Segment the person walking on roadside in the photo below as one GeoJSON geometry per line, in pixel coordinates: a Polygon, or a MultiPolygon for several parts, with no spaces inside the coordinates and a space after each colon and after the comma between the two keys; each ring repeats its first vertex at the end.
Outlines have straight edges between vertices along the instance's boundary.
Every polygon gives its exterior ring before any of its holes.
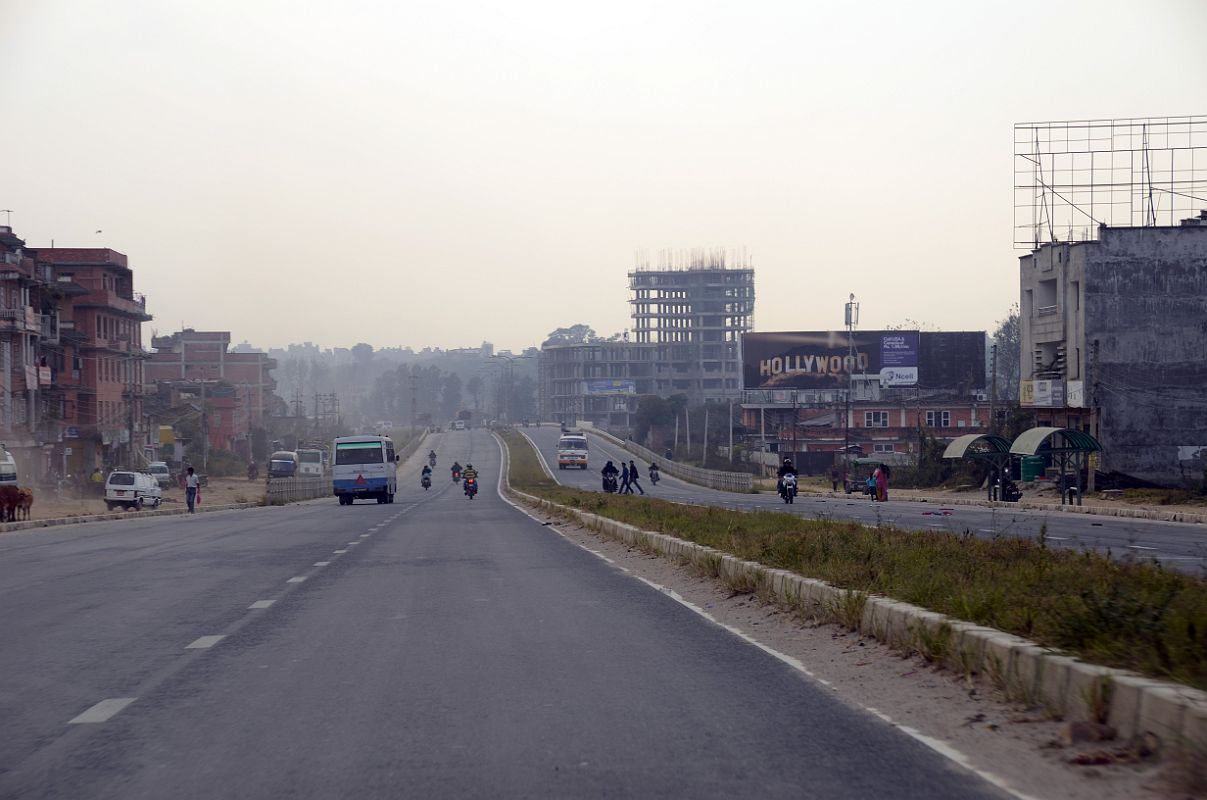
{"type": "Polygon", "coordinates": [[[639,483],[640,474],[638,468],[633,460],[628,461],[629,478],[628,489],[628,493],[632,493],[634,486],[642,495],[646,494],[639,483]]]}
{"type": "Polygon", "coordinates": [[[838,468],[834,467],[831,471],[832,491],[837,493],[840,474],[838,468]]]}
{"type": "Polygon", "coordinates": [[[890,473],[888,465],[880,464],[875,473],[876,481],[877,499],[881,502],[887,501],[887,486],[890,473]]]}
{"type": "Polygon", "coordinates": [[[199,476],[196,475],[194,468],[191,466],[187,468],[185,480],[186,500],[188,511],[190,513],[195,513],[195,507],[200,484],[199,476]]]}
{"type": "Polygon", "coordinates": [[[631,476],[628,464],[622,461],[621,478],[621,484],[618,492],[619,494],[632,493],[630,485],[631,476]]]}

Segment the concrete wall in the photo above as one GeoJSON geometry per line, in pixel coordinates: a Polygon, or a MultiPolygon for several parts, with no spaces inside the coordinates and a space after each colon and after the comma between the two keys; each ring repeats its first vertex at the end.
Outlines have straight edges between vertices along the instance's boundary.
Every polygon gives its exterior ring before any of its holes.
{"type": "MultiPolygon", "coordinates": [[[[1179,483],[1192,465],[1179,463],[1179,447],[1207,446],[1207,226],[1104,229],[1097,244],[1085,247],[1085,357],[1089,383],[1086,389],[1099,409],[1098,435],[1106,451],[1102,467],[1159,483],[1179,483]]],[[[1195,478],[1203,478],[1201,465],[1195,478]]]]}

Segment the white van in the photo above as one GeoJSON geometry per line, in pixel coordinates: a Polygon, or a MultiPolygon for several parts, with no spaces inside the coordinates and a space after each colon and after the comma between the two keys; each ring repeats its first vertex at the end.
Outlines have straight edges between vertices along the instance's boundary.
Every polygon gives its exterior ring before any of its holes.
{"type": "Polygon", "coordinates": [[[560,437],[557,448],[558,465],[560,469],[579,468],[584,470],[588,468],[589,451],[586,436],[580,433],[568,433],[560,437]]]}
{"type": "Polygon", "coordinates": [[[147,467],[146,472],[156,479],[161,488],[167,487],[172,485],[174,481],[171,471],[166,462],[158,461],[150,463],[147,467]]]}
{"type": "Polygon", "coordinates": [[[105,486],[105,500],[108,510],[112,511],[118,507],[140,510],[147,506],[158,508],[162,501],[162,491],[156,478],[145,472],[123,471],[113,471],[108,476],[105,486]]]}
{"type": "Polygon", "coordinates": [[[6,450],[0,451],[0,486],[11,486],[18,487],[19,485],[17,465],[11,452],[6,450]]]}

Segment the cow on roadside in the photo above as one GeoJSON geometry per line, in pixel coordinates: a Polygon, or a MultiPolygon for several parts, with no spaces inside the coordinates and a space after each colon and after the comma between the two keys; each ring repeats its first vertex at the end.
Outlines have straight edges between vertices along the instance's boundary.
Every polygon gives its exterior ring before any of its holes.
{"type": "Polygon", "coordinates": [[[0,486],[0,521],[8,522],[15,521],[18,507],[20,500],[20,490],[14,486],[0,486]]]}
{"type": "Polygon", "coordinates": [[[28,521],[31,516],[31,511],[34,497],[32,489],[19,489],[18,513],[18,517],[28,521]]]}

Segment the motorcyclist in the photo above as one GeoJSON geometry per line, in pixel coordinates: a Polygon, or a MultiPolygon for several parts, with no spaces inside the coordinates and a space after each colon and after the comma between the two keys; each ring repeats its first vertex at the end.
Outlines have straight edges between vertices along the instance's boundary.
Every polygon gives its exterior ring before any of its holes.
{"type": "Polygon", "coordinates": [[[462,476],[465,482],[466,490],[468,492],[468,485],[470,481],[476,482],[478,475],[477,471],[472,464],[467,463],[464,470],[462,472],[462,476]]]}
{"type": "Polygon", "coordinates": [[[778,470],[777,492],[782,491],[783,487],[783,479],[785,475],[792,474],[794,477],[797,473],[792,461],[790,457],[785,457],[781,465],[778,470]]]}
{"type": "Polygon", "coordinates": [[[457,480],[459,475],[462,473],[462,468],[458,461],[454,461],[450,469],[451,474],[454,480],[457,480]]]}
{"type": "Polygon", "coordinates": [[[601,470],[601,474],[603,478],[604,489],[607,491],[614,491],[608,485],[610,479],[614,481],[620,472],[610,459],[601,470]]]}
{"type": "Polygon", "coordinates": [[[430,451],[429,450],[428,458],[432,460],[436,459],[437,455],[435,450],[434,449],[430,451]]]}
{"type": "Polygon", "coordinates": [[[655,462],[651,462],[648,472],[651,480],[651,484],[656,484],[660,478],[660,470],[655,462]]]}
{"type": "Polygon", "coordinates": [[[432,473],[432,469],[428,466],[424,465],[421,472],[421,478],[430,478],[432,473]]]}

